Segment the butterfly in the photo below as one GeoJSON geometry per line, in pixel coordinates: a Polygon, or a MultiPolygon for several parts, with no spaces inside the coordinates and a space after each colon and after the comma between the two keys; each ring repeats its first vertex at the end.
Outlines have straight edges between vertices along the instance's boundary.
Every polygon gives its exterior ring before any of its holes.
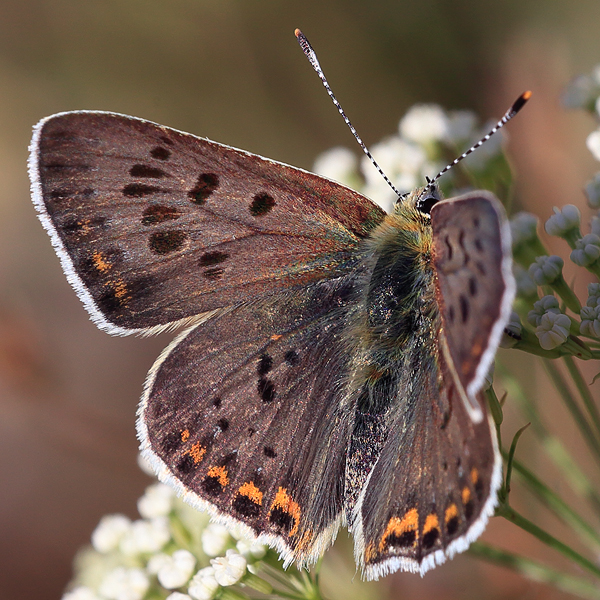
{"type": "Polygon", "coordinates": [[[181,331],[155,362],[148,375],[138,413],[137,428],[142,454],[151,462],[160,480],[173,486],[185,500],[223,524],[233,524],[279,551],[286,564],[310,565],[322,555],[344,523],[354,535],[356,560],[368,580],[399,570],[423,573],[463,550],[481,534],[496,505],[503,470],[494,427],[481,392],[511,310],[515,287],[511,271],[510,233],[503,207],[492,194],[480,190],[444,201],[434,183],[399,199],[391,215],[352,189],[303,170],[140,119],[108,112],[78,111],[51,115],[36,125],[30,148],[29,169],[33,201],[69,281],[97,326],[112,335],[151,334],[180,327],[181,331]]]}

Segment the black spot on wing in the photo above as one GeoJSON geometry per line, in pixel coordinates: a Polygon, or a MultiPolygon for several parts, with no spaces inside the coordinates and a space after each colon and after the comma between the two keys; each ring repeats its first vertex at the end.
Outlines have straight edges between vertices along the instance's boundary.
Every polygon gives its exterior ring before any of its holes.
{"type": "Polygon", "coordinates": [[[462,293],[459,297],[459,302],[462,322],[465,323],[467,322],[469,315],[469,301],[462,293]]]}
{"type": "Polygon", "coordinates": [[[272,368],[273,364],[272,357],[266,353],[260,357],[257,367],[257,372],[260,378],[264,377],[272,368]]]}
{"type": "Polygon", "coordinates": [[[250,498],[242,494],[238,494],[234,500],[233,505],[234,510],[239,514],[244,516],[248,518],[254,518],[258,516],[260,511],[260,507],[257,503],[253,502],[250,498]]]}
{"type": "Polygon", "coordinates": [[[179,448],[182,442],[181,438],[181,434],[177,432],[171,432],[165,436],[161,443],[161,446],[164,452],[170,454],[179,448]]]}
{"type": "Polygon", "coordinates": [[[269,522],[282,531],[286,533],[289,533],[294,525],[295,524],[293,516],[279,508],[275,506],[271,511],[269,515],[269,522]]]}
{"type": "Polygon", "coordinates": [[[389,547],[409,547],[413,545],[415,541],[416,537],[416,532],[413,530],[408,530],[399,535],[393,533],[387,536],[386,541],[386,545],[389,547]]]}
{"type": "Polygon", "coordinates": [[[274,383],[270,380],[266,379],[260,379],[258,383],[257,388],[259,395],[263,402],[268,403],[272,402],[275,398],[276,395],[274,383]]]}
{"type": "Polygon", "coordinates": [[[290,350],[285,353],[284,358],[285,362],[289,365],[291,366],[295,366],[299,361],[299,357],[296,351],[294,350],[290,350]]]}
{"type": "Polygon", "coordinates": [[[272,196],[267,193],[263,192],[254,196],[252,203],[250,207],[250,213],[254,216],[263,216],[270,212],[276,204],[276,203],[272,196]]]}
{"type": "Polygon", "coordinates": [[[171,155],[171,151],[161,146],[157,146],[150,151],[150,155],[154,158],[160,160],[164,160],[162,161],[168,160],[171,155]]]}
{"type": "Polygon", "coordinates": [[[223,252],[215,251],[205,253],[201,256],[199,260],[199,264],[201,267],[205,267],[214,265],[219,264],[225,261],[229,256],[229,254],[223,252]]]}
{"type": "Polygon", "coordinates": [[[139,198],[159,192],[163,192],[166,191],[159,187],[145,184],[137,183],[127,184],[123,189],[123,195],[127,197],[132,197],[139,198]]]}
{"type": "Polygon", "coordinates": [[[141,164],[136,164],[131,167],[129,172],[132,177],[141,178],[154,178],[158,179],[168,177],[170,177],[170,175],[161,169],[147,165],[141,164]]]}
{"type": "Polygon", "coordinates": [[[154,233],[150,236],[149,245],[151,251],[156,254],[161,255],[165,255],[180,250],[184,244],[188,237],[186,233],[182,231],[170,231],[166,232],[158,232],[154,233]]]}
{"type": "Polygon", "coordinates": [[[212,195],[219,186],[219,176],[213,173],[203,173],[198,178],[196,185],[188,192],[188,196],[191,202],[202,206],[210,195],[212,195]]]}
{"type": "Polygon", "coordinates": [[[55,200],[74,199],[88,199],[94,196],[96,192],[93,188],[86,188],[80,189],[68,186],[62,186],[51,191],[49,195],[51,199],[55,200]]]}
{"type": "Polygon", "coordinates": [[[195,465],[193,457],[189,454],[185,454],[179,461],[176,466],[176,469],[180,472],[184,474],[188,474],[194,470],[195,465]]]}
{"type": "Polygon", "coordinates": [[[423,548],[429,549],[433,546],[438,539],[440,534],[439,530],[437,528],[433,528],[423,535],[423,548]]]}

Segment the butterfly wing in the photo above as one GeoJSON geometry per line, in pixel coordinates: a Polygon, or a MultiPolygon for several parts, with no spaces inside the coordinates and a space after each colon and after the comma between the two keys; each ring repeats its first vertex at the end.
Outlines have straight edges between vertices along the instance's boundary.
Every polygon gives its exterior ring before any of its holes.
{"type": "Polygon", "coordinates": [[[352,530],[355,538],[355,554],[366,578],[375,579],[397,570],[424,573],[457,553],[465,550],[482,532],[497,503],[497,493],[501,480],[501,460],[497,447],[495,431],[488,417],[477,423],[471,419],[442,354],[436,358],[423,351],[416,350],[412,359],[417,368],[398,382],[398,389],[406,390],[405,396],[396,398],[396,404],[404,407],[389,420],[385,443],[354,510],[352,530]]]}
{"type": "Polygon", "coordinates": [[[483,415],[476,397],[491,366],[504,328],[509,318],[515,293],[512,265],[510,230],[503,207],[492,194],[480,191],[435,204],[431,212],[433,239],[433,261],[437,276],[436,296],[444,324],[442,337],[443,349],[449,355],[447,361],[454,376],[466,392],[463,396],[472,419],[481,420],[483,415]]]}
{"type": "Polygon", "coordinates": [[[150,332],[217,308],[340,275],[357,244],[383,217],[383,211],[364,197],[340,185],[295,168],[135,118],[109,113],[81,111],[54,115],[36,125],[30,151],[29,169],[35,206],[60,258],[65,273],[97,325],[110,333],[150,332]]]}
{"type": "MultiPolygon", "coordinates": [[[[372,468],[356,500],[345,501],[352,512],[351,527],[355,536],[356,558],[368,579],[374,579],[398,569],[423,573],[468,547],[482,532],[497,503],[497,492],[501,482],[501,458],[498,450],[494,425],[487,413],[481,388],[496,351],[501,333],[508,319],[514,293],[511,270],[510,240],[503,208],[493,196],[479,192],[436,204],[431,212],[431,251],[424,245],[421,264],[428,264],[430,253],[433,273],[418,296],[425,302],[417,311],[415,329],[402,348],[393,378],[384,387],[372,386],[370,406],[389,407],[378,415],[357,413],[348,461],[350,467],[363,457],[356,438],[362,436],[369,446],[380,449],[375,457],[369,457],[372,468]],[[432,296],[435,300],[426,320],[419,318],[432,296]]],[[[355,475],[350,468],[347,472],[347,489],[351,489],[355,475]]]]}
{"type": "Polygon", "coordinates": [[[352,298],[353,280],[319,282],[301,293],[291,291],[229,309],[184,333],[166,349],[150,372],[139,413],[138,430],[142,452],[151,461],[161,480],[170,483],[193,506],[209,511],[220,523],[241,525],[249,533],[277,548],[287,562],[306,564],[315,561],[334,538],[342,518],[343,478],[352,411],[341,399],[348,359],[343,340],[346,307],[352,298]]]}

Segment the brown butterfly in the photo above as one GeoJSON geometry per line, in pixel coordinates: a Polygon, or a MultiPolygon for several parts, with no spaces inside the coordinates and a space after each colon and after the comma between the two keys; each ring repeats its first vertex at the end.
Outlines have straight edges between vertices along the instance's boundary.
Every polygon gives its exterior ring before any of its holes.
{"type": "MultiPolygon", "coordinates": [[[[511,271],[510,234],[503,206],[489,193],[480,191],[443,201],[434,183],[399,199],[393,214],[386,214],[367,198],[335,182],[292,167],[146,121],[113,113],[82,111],[52,115],[35,126],[29,162],[33,201],[67,277],[97,326],[113,335],[150,334],[177,327],[184,329],[159,357],[148,375],[136,423],[143,455],[152,463],[160,480],[171,484],[184,499],[222,523],[241,525],[245,532],[278,549],[287,564],[307,565],[317,560],[334,539],[341,524],[347,524],[355,538],[356,560],[369,580],[399,569],[423,573],[463,550],[481,534],[496,505],[501,478],[501,458],[481,390],[509,316],[515,287],[511,271]]],[[[507,121],[530,96],[520,97],[497,127],[507,121]]]]}

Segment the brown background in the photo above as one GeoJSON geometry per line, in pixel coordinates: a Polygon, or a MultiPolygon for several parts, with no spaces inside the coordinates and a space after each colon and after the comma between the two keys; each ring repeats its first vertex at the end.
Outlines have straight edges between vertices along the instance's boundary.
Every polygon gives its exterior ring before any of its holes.
{"type": "MultiPolygon", "coordinates": [[[[449,108],[474,108],[483,118],[498,117],[522,90],[533,89],[533,101],[510,127],[510,147],[518,174],[517,196],[519,203],[546,219],[552,206],[572,202],[585,209],[581,186],[599,168],[585,148],[585,135],[595,127],[592,117],[560,109],[559,90],[573,76],[600,62],[600,3],[595,0],[523,0],[313,1],[298,2],[214,0],[1,0],[0,11],[0,490],[0,597],[10,600],[58,598],[70,577],[72,558],[103,514],[120,511],[135,517],[135,501],[150,480],[137,469],[134,415],[145,374],[168,339],[113,339],[95,328],[67,283],[29,200],[26,160],[31,126],[48,113],[77,109],[100,109],[133,114],[309,169],[316,154],[339,143],[352,147],[351,137],[297,46],[292,30],[300,26],[315,46],[334,89],[368,144],[394,132],[401,114],[414,102],[438,102],[449,108]]],[[[431,598],[560,598],[564,595],[468,557],[460,557],[425,577],[397,574],[378,585],[360,586],[352,568],[332,577],[342,555],[351,556],[343,542],[325,558],[325,577],[330,596],[431,598]]],[[[563,433],[585,469],[586,454],[538,367],[516,352],[501,356],[538,393],[550,425],[563,433]]],[[[545,560],[566,571],[571,568],[561,558],[504,521],[494,519],[483,539],[545,560]]],[[[570,499],[568,488],[546,464],[533,437],[520,448],[525,461],[570,499]]],[[[569,541],[571,535],[517,489],[514,504],[553,533],[569,541]]],[[[508,400],[506,438],[525,422],[508,400]]],[[[566,257],[565,246],[554,240],[554,249],[566,257]]],[[[586,283],[578,273],[578,290],[586,283]]],[[[588,381],[595,371],[586,365],[588,381]]]]}

